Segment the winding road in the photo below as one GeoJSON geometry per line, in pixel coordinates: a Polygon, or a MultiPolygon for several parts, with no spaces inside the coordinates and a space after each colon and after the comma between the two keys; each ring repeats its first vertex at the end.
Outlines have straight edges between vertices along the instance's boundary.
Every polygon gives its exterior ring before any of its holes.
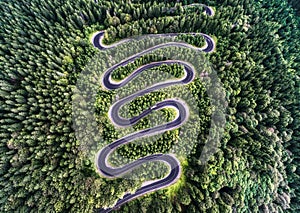
{"type": "MultiPolygon", "coordinates": [[[[205,40],[205,46],[201,48],[196,47],[189,44],[184,43],[176,42],[176,46],[187,47],[194,49],[196,49],[207,53],[212,52],[214,51],[215,47],[215,43],[212,37],[202,33],[170,33],[166,34],[148,34],[145,36],[151,37],[155,37],[159,38],[164,37],[164,38],[169,37],[176,37],[176,36],[189,34],[190,35],[202,35],[205,40]]],[[[92,42],[94,46],[100,50],[103,50],[115,47],[127,42],[128,42],[135,39],[124,39],[118,42],[108,46],[104,44],[103,43],[103,42],[105,31],[102,31],[95,33],[92,38],[92,42]]],[[[169,42],[164,45],[166,46],[170,46],[172,45],[167,45],[173,42],[169,42]]],[[[162,46],[159,47],[163,47],[163,44],[162,46]]]]}
{"type": "MultiPolygon", "coordinates": [[[[117,201],[114,207],[100,210],[101,213],[109,212],[119,207],[125,203],[142,195],[168,186],[176,182],[180,176],[181,172],[180,163],[174,155],[168,154],[156,154],[144,157],[123,166],[117,168],[110,166],[107,159],[111,153],[121,146],[129,143],[137,139],[157,134],[180,127],[187,121],[189,114],[189,109],[185,102],[177,98],[164,100],[144,111],[138,116],[127,119],[119,116],[119,110],[123,105],[140,96],[142,96],[156,90],[178,84],[184,85],[193,81],[195,76],[195,70],[193,66],[187,62],[176,60],[169,60],[149,63],[138,68],[123,80],[118,82],[112,81],[111,76],[112,72],[118,68],[124,66],[142,56],[157,49],[173,46],[193,48],[193,49],[209,53],[215,49],[215,44],[213,39],[208,35],[200,33],[188,33],[194,35],[199,34],[203,36],[206,42],[205,47],[199,48],[185,43],[177,42],[170,42],[154,46],[126,59],[106,70],[102,78],[102,84],[109,90],[114,90],[124,86],[133,79],[146,70],[166,64],[168,65],[177,64],[184,66],[184,76],[180,79],[165,81],[151,86],[119,100],[110,107],[108,114],[110,119],[115,126],[126,127],[135,124],[140,120],[154,111],[167,107],[175,108],[177,112],[177,117],[168,123],[139,131],[121,138],[106,146],[97,153],[95,162],[99,173],[105,177],[110,178],[120,177],[124,174],[129,172],[134,169],[147,162],[157,161],[164,162],[170,169],[168,175],[161,179],[148,182],[132,194],[128,193],[121,199],[117,201]]],[[[103,50],[115,47],[122,43],[130,41],[132,39],[126,39],[112,45],[107,46],[102,43],[105,31],[101,31],[94,34],[92,40],[94,47],[103,50]]],[[[158,37],[177,36],[181,33],[173,33],[169,34],[158,34],[150,36],[158,37]]],[[[208,15],[213,14],[212,10],[206,9],[208,15]]]]}
{"type": "Polygon", "coordinates": [[[205,11],[205,13],[209,16],[214,16],[214,14],[215,14],[213,9],[209,6],[202,4],[198,3],[195,3],[187,5],[183,6],[185,7],[204,7],[205,11]]]}

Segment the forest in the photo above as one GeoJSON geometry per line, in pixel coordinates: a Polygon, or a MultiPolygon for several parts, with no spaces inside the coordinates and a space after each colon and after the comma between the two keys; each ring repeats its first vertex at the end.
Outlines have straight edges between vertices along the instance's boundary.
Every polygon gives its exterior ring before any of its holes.
{"type": "MultiPolygon", "coordinates": [[[[98,174],[92,157],[102,145],[107,144],[131,132],[117,130],[110,121],[107,113],[116,95],[115,91],[107,91],[94,84],[88,89],[96,89],[93,101],[87,106],[82,103],[87,109],[94,108],[95,126],[86,122],[84,115],[74,111],[74,101],[77,97],[75,91],[82,73],[96,68],[90,60],[101,53],[90,41],[95,32],[105,30],[104,43],[108,45],[133,36],[169,33],[204,33],[212,37],[217,45],[213,52],[203,54],[203,61],[208,61],[210,66],[202,65],[209,75],[215,71],[225,90],[215,92],[226,100],[226,121],[222,137],[217,146],[218,150],[204,164],[200,159],[208,138],[213,109],[205,81],[199,75],[188,85],[153,92],[134,100],[126,106],[128,116],[134,116],[162,100],[189,90],[195,100],[193,107],[200,113],[190,115],[200,119],[189,121],[185,127],[165,132],[154,139],[149,138],[122,146],[110,159],[111,164],[121,164],[155,153],[168,153],[175,146],[182,169],[181,177],[174,185],[146,194],[123,205],[114,212],[141,212],[145,213],[180,212],[242,212],[300,212],[300,41],[300,8],[298,0],[204,0],[198,1],[114,0],[55,0],[49,1],[1,0],[0,11],[0,212],[96,212],[100,209],[114,206],[115,202],[123,197],[125,192],[136,192],[144,181],[163,176],[167,169],[160,164],[144,165],[141,170],[150,174],[145,178],[130,179],[126,178],[107,179],[98,174]],[[96,146],[84,137],[90,133],[85,131],[79,136],[75,131],[74,114],[79,117],[82,125],[88,125],[100,132],[103,140],[96,146]],[[210,6],[215,11],[213,16],[206,15],[203,7],[192,6],[195,2],[210,6]],[[197,135],[196,143],[191,144],[180,138],[188,138],[189,134],[197,135]],[[156,175],[150,170],[160,167],[162,172],[156,175]],[[127,159],[121,162],[116,156],[123,156],[127,159]]],[[[169,59],[168,53],[146,55],[114,72],[111,77],[117,81],[122,80],[137,68],[150,62],[169,59]]],[[[172,109],[163,109],[143,119],[133,126],[134,131],[148,128],[152,121],[169,120],[175,118],[172,109]]],[[[179,79],[183,74],[183,66],[174,64],[160,66],[145,74],[145,83],[154,83],[146,76],[157,71],[179,79]]],[[[175,38],[201,48],[205,43],[204,37],[181,34],[175,38]]],[[[92,135],[88,137],[97,142],[99,138],[92,135]]],[[[127,52],[136,52],[136,48],[130,47],[127,52]]],[[[187,60],[193,57],[192,53],[187,53],[187,60]]],[[[136,84],[135,89],[143,85],[136,84]]]]}

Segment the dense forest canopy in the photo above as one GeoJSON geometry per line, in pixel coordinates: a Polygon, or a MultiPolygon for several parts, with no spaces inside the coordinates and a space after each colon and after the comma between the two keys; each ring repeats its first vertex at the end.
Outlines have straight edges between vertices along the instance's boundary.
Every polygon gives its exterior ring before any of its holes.
{"type": "MultiPolygon", "coordinates": [[[[105,29],[105,43],[110,44],[131,36],[147,34],[200,32],[212,36],[216,42],[216,51],[205,55],[220,79],[226,91],[225,96],[228,103],[225,130],[217,151],[205,165],[199,160],[208,132],[211,115],[211,104],[200,77],[186,87],[196,96],[201,126],[196,127],[200,141],[185,158],[179,158],[183,172],[179,181],[173,186],[145,195],[122,206],[119,212],[300,212],[300,102],[300,54],[300,33],[299,4],[297,0],[207,0],[199,1],[185,0],[181,1],[129,0],[124,1],[90,0],[55,0],[49,1],[1,0],[0,9],[0,152],[0,212],[90,212],[105,207],[110,207],[128,191],[134,192],[141,186],[141,182],[128,179],[103,179],[96,171],[94,162],[83,153],[80,140],[76,137],[72,120],[72,100],[78,77],[93,57],[99,52],[90,41],[92,34],[105,29]],[[201,3],[214,8],[215,16],[208,16],[202,7],[184,7],[194,3],[201,3]]],[[[131,159],[158,152],[167,152],[180,136],[178,129],[164,133],[151,144],[128,144],[116,152],[131,159]]],[[[114,93],[98,90],[95,105],[99,128],[108,144],[119,137],[104,111],[107,111],[114,93]]],[[[167,91],[156,91],[129,104],[128,108],[132,115],[169,96],[167,91]]],[[[151,61],[164,59],[149,55],[113,73],[113,79],[121,80],[135,68],[151,61]]],[[[157,68],[161,72],[170,73],[176,77],[182,76],[182,66],[171,65],[157,68]]],[[[202,46],[204,42],[202,37],[181,36],[183,40],[193,45],[202,46]]],[[[149,122],[145,119],[134,126],[135,130],[146,128],[149,122]]],[[[169,109],[162,112],[166,119],[170,119],[175,115],[169,109]]]]}

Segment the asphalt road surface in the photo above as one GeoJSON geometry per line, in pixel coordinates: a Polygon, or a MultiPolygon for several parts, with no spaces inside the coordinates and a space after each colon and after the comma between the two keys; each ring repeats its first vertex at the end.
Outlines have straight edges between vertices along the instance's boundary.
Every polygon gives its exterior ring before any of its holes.
{"type": "MultiPolygon", "coordinates": [[[[184,68],[185,74],[181,79],[171,80],[159,83],[128,96],[118,101],[112,105],[108,113],[111,121],[114,125],[122,127],[130,126],[136,124],[139,120],[148,115],[152,112],[167,107],[171,107],[176,109],[177,113],[177,117],[172,121],[165,124],[139,131],[121,138],[106,146],[97,153],[96,160],[96,165],[99,173],[108,178],[113,178],[120,177],[124,174],[129,172],[134,169],[147,162],[158,161],[163,162],[170,167],[169,174],[165,177],[151,182],[143,186],[132,194],[128,193],[121,199],[119,199],[113,208],[101,209],[97,211],[102,212],[109,212],[118,208],[125,203],[142,195],[168,186],[176,182],[180,176],[181,172],[180,163],[174,155],[168,154],[157,154],[144,157],[123,166],[116,168],[109,165],[107,159],[112,152],[121,146],[137,139],[161,133],[170,130],[175,129],[183,125],[188,118],[189,114],[189,110],[184,101],[177,99],[169,99],[159,102],[155,105],[144,111],[138,116],[126,119],[119,116],[119,110],[124,105],[137,97],[142,96],[156,90],[177,84],[187,84],[193,81],[195,75],[195,71],[193,66],[183,61],[175,60],[169,60],[150,63],[140,67],[123,80],[115,83],[111,78],[112,72],[119,67],[124,66],[145,54],[160,48],[171,46],[186,47],[209,53],[213,51],[215,47],[214,40],[208,35],[200,33],[188,33],[193,35],[200,34],[204,37],[206,43],[205,47],[201,48],[195,47],[185,43],[177,42],[170,42],[154,46],[135,55],[130,57],[108,69],[104,74],[102,79],[102,83],[108,90],[115,90],[125,85],[141,73],[149,69],[165,64],[169,65],[174,64],[181,64],[184,68]]],[[[92,41],[94,46],[100,50],[116,47],[122,43],[130,41],[132,39],[125,39],[115,44],[107,46],[102,43],[105,31],[101,31],[94,34],[92,41]]],[[[169,34],[163,34],[151,35],[160,37],[165,36],[177,36],[181,33],[171,33],[169,34]]],[[[213,10],[209,7],[205,6],[205,10],[208,15],[213,15],[213,10]]]]}

